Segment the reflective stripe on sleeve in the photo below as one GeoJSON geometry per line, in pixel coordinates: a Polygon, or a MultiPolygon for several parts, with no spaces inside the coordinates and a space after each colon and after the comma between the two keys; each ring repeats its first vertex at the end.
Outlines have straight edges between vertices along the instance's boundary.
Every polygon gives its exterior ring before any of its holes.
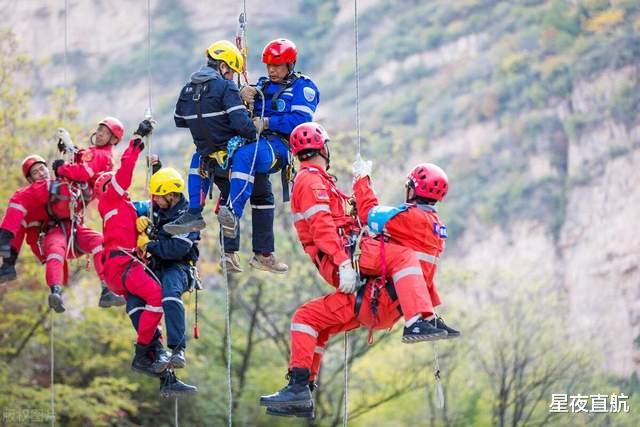
{"type": "Polygon", "coordinates": [[[317,204],[312,206],[305,211],[301,213],[294,213],[293,215],[294,221],[304,220],[308,219],[315,214],[319,212],[330,212],[330,207],[326,204],[317,204]]]}
{"type": "Polygon", "coordinates": [[[238,179],[251,182],[252,184],[254,181],[254,176],[251,175],[246,173],[240,172],[232,172],[230,179],[238,179]]]}
{"type": "Polygon", "coordinates": [[[10,203],[9,202],[8,208],[13,208],[18,210],[26,214],[27,212],[26,208],[22,205],[17,203],[12,203],[14,202],[10,203]]]}
{"type": "Polygon", "coordinates": [[[300,111],[308,114],[313,117],[313,115],[314,113],[312,109],[305,105],[292,105],[291,107],[291,111],[300,111]]]}

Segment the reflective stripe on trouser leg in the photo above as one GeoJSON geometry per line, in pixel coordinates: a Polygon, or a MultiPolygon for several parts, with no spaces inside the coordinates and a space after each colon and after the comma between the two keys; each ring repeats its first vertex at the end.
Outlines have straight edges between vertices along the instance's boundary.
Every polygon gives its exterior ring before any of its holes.
{"type": "Polygon", "coordinates": [[[128,293],[137,296],[145,302],[144,308],[141,312],[138,323],[138,343],[146,345],[150,343],[162,319],[162,291],[160,285],[153,279],[148,274],[140,263],[134,262],[129,271],[125,285],[128,293]]]}
{"type": "Polygon", "coordinates": [[[329,336],[327,332],[323,332],[319,334],[314,352],[313,359],[311,367],[311,372],[310,381],[315,381],[319,374],[320,369],[321,365],[322,359],[326,350],[327,343],[329,336]]]}
{"type": "MultiPolygon", "coordinates": [[[[228,197],[230,184],[228,179],[218,176],[214,176],[214,182],[220,191],[220,205],[225,205],[228,197]]],[[[241,229],[240,224],[238,224],[237,232],[236,237],[232,239],[225,237],[224,242],[225,252],[236,252],[239,250],[241,229]]]]}
{"type": "Polygon", "coordinates": [[[316,350],[325,346],[329,337],[342,331],[355,329],[360,325],[353,314],[354,308],[355,296],[343,294],[336,292],[307,302],[297,309],[292,317],[291,328],[291,353],[289,368],[295,367],[312,369],[314,362],[317,357],[318,369],[322,357],[316,350]]]}
{"type": "MultiPolygon", "coordinates": [[[[405,320],[407,320],[420,313],[424,314],[433,313],[433,308],[421,267],[414,251],[402,246],[391,243],[386,243],[384,248],[387,274],[393,279],[398,298],[405,320]]],[[[380,275],[382,270],[382,263],[380,253],[380,243],[368,237],[364,237],[361,242],[360,270],[366,275],[380,275]]]]}
{"type": "Polygon", "coordinates": [[[254,252],[263,253],[267,253],[274,252],[275,248],[274,226],[275,198],[273,193],[269,174],[256,174],[253,192],[250,199],[252,208],[252,247],[254,252]]]}
{"type": "Polygon", "coordinates": [[[245,205],[252,193],[256,174],[269,172],[273,159],[273,153],[267,141],[262,138],[255,143],[245,145],[239,148],[234,155],[231,169],[230,182],[230,191],[229,196],[234,213],[238,218],[242,217],[245,205]]]}
{"type": "Polygon", "coordinates": [[[405,320],[408,320],[419,314],[427,316],[433,314],[434,310],[424,277],[422,271],[416,258],[412,251],[405,251],[396,259],[396,264],[391,272],[392,279],[405,320]]]}
{"type": "Polygon", "coordinates": [[[185,311],[183,302],[181,296],[187,285],[188,278],[186,272],[178,265],[173,265],[161,269],[159,277],[162,283],[162,304],[164,312],[166,329],[167,345],[171,348],[186,348],[185,320],[185,311]]]}
{"type": "Polygon", "coordinates": [[[202,194],[203,180],[199,171],[201,159],[200,154],[196,151],[192,156],[189,168],[188,180],[189,208],[192,209],[200,209],[202,206],[202,194]]]}
{"type": "Polygon", "coordinates": [[[48,286],[57,285],[61,285],[65,282],[64,267],[66,257],[67,239],[63,230],[60,226],[56,226],[47,232],[42,243],[44,258],[45,256],[45,278],[48,286]]]}

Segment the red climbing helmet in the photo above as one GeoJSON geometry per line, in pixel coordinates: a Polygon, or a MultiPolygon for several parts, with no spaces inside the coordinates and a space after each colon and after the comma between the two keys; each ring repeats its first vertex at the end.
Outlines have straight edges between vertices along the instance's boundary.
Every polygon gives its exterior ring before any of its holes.
{"type": "Polygon", "coordinates": [[[116,174],[113,172],[105,172],[101,174],[96,180],[94,184],[94,193],[97,198],[100,198],[106,191],[106,187],[111,181],[116,174]]]}
{"type": "Polygon", "coordinates": [[[295,63],[297,59],[297,47],[293,42],[287,39],[281,38],[269,42],[264,48],[262,54],[262,62],[265,64],[286,64],[295,63]]]}
{"type": "Polygon", "coordinates": [[[290,136],[290,144],[293,155],[297,155],[302,151],[311,149],[318,150],[322,150],[326,149],[326,143],[329,143],[330,138],[327,132],[320,124],[313,122],[306,122],[295,127],[290,136]]]}
{"type": "Polygon", "coordinates": [[[102,119],[97,125],[102,125],[106,126],[117,139],[119,144],[125,133],[124,126],[120,120],[114,117],[109,116],[102,119]]]}
{"type": "Polygon", "coordinates": [[[24,177],[29,181],[30,175],[30,171],[33,166],[38,163],[47,164],[44,158],[38,155],[34,154],[28,156],[23,160],[22,165],[22,172],[24,177]]]}
{"type": "Polygon", "coordinates": [[[432,199],[440,201],[445,197],[448,191],[448,180],[447,176],[443,170],[435,164],[428,163],[424,163],[416,166],[412,169],[408,176],[407,186],[414,188],[417,197],[432,199]]]}

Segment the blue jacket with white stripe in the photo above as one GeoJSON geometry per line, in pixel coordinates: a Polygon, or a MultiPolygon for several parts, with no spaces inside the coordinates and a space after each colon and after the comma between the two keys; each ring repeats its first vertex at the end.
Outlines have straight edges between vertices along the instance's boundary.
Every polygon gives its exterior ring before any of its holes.
{"type": "MultiPolygon", "coordinates": [[[[183,214],[188,208],[188,200],[183,196],[179,202],[174,206],[168,209],[161,209],[156,205],[154,205],[152,221],[156,232],[147,246],[147,251],[154,258],[155,264],[196,262],[199,256],[199,252],[197,243],[200,239],[200,232],[194,232],[173,236],[163,230],[163,225],[173,221],[183,214]]],[[[149,216],[150,201],[136,201],[134,204],[138,216],[149,216]]]]}
{"type": "Polygon", "coordinates": [[[238,87],[234,81],[224,79],[216,70],[204,65],[200,70],[192,74],[189,82],[183,87],[176,105],[174,117],[176,127],[189,128],[198,152],[201,156],[206,156],[218,150],[226,149],[227,141],[237,135],[250,140],[255,140],[256,129],[240,97],[238,87]]]}
{"type": "MultiPolygon", "coordinates": [[[[297,73],[292,73],[284,83],[272,83],[268,77],[261,77],[255,86],[263,92],[265,99],[265,107],[264,116],[269,118],[269,130],[279,133],[288,137],[294,128],[300,124],[313,121],[313,117],[320,99],[320,93],[314,82],[307,76],[297,73]]],[[[255,97],[254,116],[260,116],[262,107],[262,99],[259,95],[255,97]]]]}

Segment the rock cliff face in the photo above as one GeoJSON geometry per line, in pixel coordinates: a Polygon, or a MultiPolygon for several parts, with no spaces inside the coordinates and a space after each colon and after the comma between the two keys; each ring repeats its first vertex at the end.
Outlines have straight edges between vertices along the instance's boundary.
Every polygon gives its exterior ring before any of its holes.
{"type": "MultiPolygon", "coordinates": [[[[569,190],[567,194],[566,215],[558,245],[562,258],[565,285],[569,291],[571,327],[576,329],[577,337],[599,340],[608,366],[614,372],[627,374],[640,368],[640,354],[634,341],[640,334],[640,239],[635,231],[639,224],[640,189],[637,184],[640,177],[640,128],[628,128],[611,120],[602,120],[570,143],[569,158],[569,190]]],[[[614,93],[634,79],[638,72],[638,67],[627,67],[616,72],[604,73],[592,81],[582,82],[575,87],[571,101],[574,109],[584,113],[597,113],[606,106],[614,93]]]]}
{"type": "MultiPolygon", "coordinates": [[[[592,118],[586,127],[558,136],[562,161],[543,149],[528,157],[522,175],[529,180],[554,179],[563,194],[553,216],[560,220],[555,227],[550,227],[551,216],[516,220],[506,224],[490,224],[472,215],[465,218],[465,231],[449,248],[443,264],[461,266],[474,273],[474,280],[489,284],[499,275],[511,286],[503,292],[516,292],[522,282],[551,283],[563,290],[567,302],[566,313],[549,313],[558,319],[558,328],[571,331],[574,339],[601,356],[603,365],[615,373],[628,374],[640,368],[640,354],[634,341],[640,334],[640,142],[640,127],[627,126],[611,119],[607,109],[615,95],[628,88],[638,91],[640,69],[634,65],[606,72],[586,81],[574,81],[569,98],[539,113],[553,116],[565,125],[576,116],[592,118]]],[[[70,83],[91,82],[86,77],[134,60],[139,78],[106,91],[87,83],[79,87],[77,101],[83,121],[95,120],[106,114],[118,114],[132,127],[147,106],[146,55],[146,3],[132,0],[115,2],[99,1],[72,1],[68,24],[69,66],[67,78],[70,83]]],[[[180,49],[189,52],[194,62],[182,65],[182,75],[167,75],[162,67],[153,68],[153,95],[160,125],[169,130],[162,141],[170,147],[185,135],[173,132],[172,107],[178,89],[198,62],[203,47],[215,39],[234,37],[240,2],[215,2],[215,11],[210,3],[154,1],[153,35],[169,34],[166,39],[153,41],[154,45],[181,43],[180,49]],[[162,11],[178,6],[183,12],[183,23],[169,22],[162,11]],[[186,41],[178,38],[186,30],[190,36],[186,41]],[[180,27],[173,32],[166,29],[172,25],[180,27]]],[[[0,1],[4,25],[11,27],[18,37],[21,51],[35,59],[31,84],[40,102],[34,102],[35,108],[44,108],[46,93],[64,81],[61,61],[64,45],[63,3],[56,1],[0,1]]],[[[382,101],[407,72],[418,67],[439,69],[435,76],[415,81],[416,85],[445,80],[448,67],[458,67],[483,55],[484,31],[430,50],[412,53],[403,61],[381,62],[374,72],[361,76],[364,85],[380,85],[380,91],[361,94],[364,104],[382,101]]],[[[412,159],[453,159],[452,165],[465,165],[495,150],[496,156],[503,155],[495,145],[501,135],[509,132],[497,118],[468,124],[429,141],[427,151],[421,146],[403,151],[412,159]]],[[[315,80],[330,80],[345,61],[352,61],[351,2],[339,2],[337,15],[326,35],[334,38],[321,69],[313,70],[315,80]]],[[[291,10],[287,1],[249,2],[251,26],[294,17],[299,12],[291,10]]],[[[352,108],[341,94],[323,99],[317,115],[325,122],[342,125],[347,132],[346,110],[352,108]]],[[[377,186],[384,191],[385,183],[399,181],[406,165],[393,168],[375,167],[381,178],[377,186]]],[[[371,29],[362,34],[361,49],[373,49],[371,29]]],[[[361,13],[380,1],[362,1],[361,13]]],[[[274,27],[272,38],[289,34],[274,27]]],[[[377,29],[386,28],[388,20],[380,19],[377,29]]],[[[363,117],[363,130],[367,128],[369,117],[363,117]]],[[[251,46],[256,56],[262,46],[251,46]]],[[[123,77],[112,68],[114,79],[123,77]]]]}

